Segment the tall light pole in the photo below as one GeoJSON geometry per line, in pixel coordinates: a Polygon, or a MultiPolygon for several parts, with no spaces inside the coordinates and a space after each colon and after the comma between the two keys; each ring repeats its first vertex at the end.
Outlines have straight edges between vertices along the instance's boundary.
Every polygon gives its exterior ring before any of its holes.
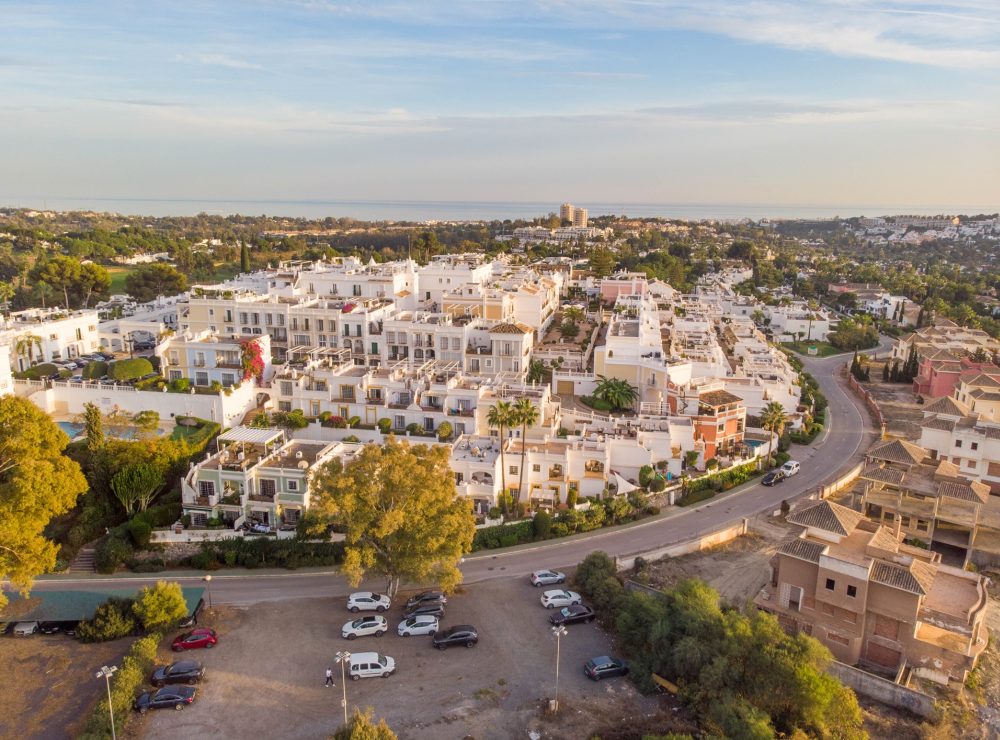
{"type": "Polygon", "coordinates": [[[558,713],[559,703],[559,693],[558,695],[559,679],[560,651],[560,643],[561,637],[566,635],[567,631],[564,625],[560,625],[552,628],[552,631],[556,638],[557,643],[556,666],[555,695],[553,706],[553,711],[558,713]]]}
{"type": "Polygon", "coordinates": [[[346,666],[351,657],[351,653],[347,651],[340,651],[335,654],[336,662],[341,663],[342,671],[342,692],[343,690],[342,704],[344,715],[344,723],[346,728],[348,721],[348,715],[346,695],[346,666]]]}
{"type": "Polygon", "coordinates": [[[117,666],[110,666],[104,665],[101,669],[97,671],[95,677],[98,678],[104,677],[106,681],[106,685],[109,705],[109,710],[112,740],[116,740],[116,734],[111,694],[110,689],[110,678],[118,668],[117,666]]]}
{"type": "Polygon", "coordinates": [[[212,601],[210,588],[210,584],[212,580],[212,576],[209,574],[204,576],[203,580],[206,584],[206,588],[208,599],[209,611],[212,612],[212,601]]]}

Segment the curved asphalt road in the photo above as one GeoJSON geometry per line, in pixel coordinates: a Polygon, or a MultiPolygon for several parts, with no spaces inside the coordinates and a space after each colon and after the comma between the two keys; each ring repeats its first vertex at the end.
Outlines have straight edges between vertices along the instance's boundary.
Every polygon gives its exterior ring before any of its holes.
{"type": "MultiPolygon", "coordinates": [[[[483,552],[467,557],[462,567],[466,584],[502,577],[524,576],[536,569],[572,567],[595,549],[619,556],[636,555],[709,533],[759,513],[775,511],[783,500],[791,501],[812,493],[857,463],[874,438],[869,417],[861,401],[847,389],[840,377],[849,355],[841,355],[825,358],[803,358],[804,366],[815,378],[829,402],[825,433],[812,447],[793,446],[792,456],[803,464],[799,474],[776,487],[766,488],[755,481],[697,507],[677,510],[640,522],[535,545],[520,546],[497,552],[483,552]]],[[[213,602],[244,605],[265,601],[344,595],[352,590],[336,571],[214,573],[211,589],[213,602]]],[[[203,579],[185,572],[147,576],[86,577],[50,576],[36,580],[35,591],[85,589],[87,585],[99,585],[103,588],[138,587],[165,577],[194,585],[203,579]]],[[[383,582],[372,580],[361,587],[379,590],[383,582]]],[[[885,341],[876,351],[885,352],[889,346],[885,341]]]]}

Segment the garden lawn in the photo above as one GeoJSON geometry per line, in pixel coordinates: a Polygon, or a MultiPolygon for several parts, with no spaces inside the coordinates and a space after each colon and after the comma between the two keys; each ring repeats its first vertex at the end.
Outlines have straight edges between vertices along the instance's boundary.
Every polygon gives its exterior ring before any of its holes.
{"type": "Polygon", "coordinates": [[[816,347],[818,357],[825,357],[838,354],[843,354],[848,352],[848,350],[841,350],[826,342],[812,341],[814,342],[785,342],[781,345],[803,355],[809,356],[808,349],[811,347],[816,347]]]}
{"type": "Polygon", "coordinates": [[[133,268],[127,267],[106,267],[111,277],[110,295],[126,294],[125,282],[127,275],[131,272],[133,268]]]}

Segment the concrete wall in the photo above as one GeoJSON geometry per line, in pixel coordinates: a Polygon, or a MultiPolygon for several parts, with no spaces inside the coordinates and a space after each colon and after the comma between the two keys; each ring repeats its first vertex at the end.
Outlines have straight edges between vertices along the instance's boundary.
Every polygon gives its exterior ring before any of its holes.
{"type": "Polygon", "coordinates": [[[820,486],[819,491],[819,498],[824,499],[831,495],[851,486],[860,475],[864,467],[863,462],[852,468],[840,478],[828,484],[820,486]]]}
{"type": "Polygon", "coordinates": [[[743,519],[738,523],[716,531],[704,533],[683,542],[649,551],[634,553],[630,555],[616,557],[615,561],[619,570],[626,570],[634,567],[636,558],[641,557],[647,560],[651,560],[663,557],[677,557],[706,549],[732,540],[739,536],[746,534],[748,530],[748,519],[743,519]]]}
{"type": "Polygon", "coordinates": [[[229,397],[223,394],[209,395],[152,391],[138,391],[130,386],[120,386],[72,383],[65,381],[56,381],[51,388],[37,391],[30,396],[30,400],[48,414],[60,413],[83,414],[85,404],[93,403],[106,414],[114,408],[133,414],[142,411],[149,410],[158,412],[164,421],[177,416],[191,415],[220,423],[224,427],[238,424],[247,412],[254,408],[258,389],[247,382],[233,390],[229,397]]]}
{"type": "Polygon", "coordinates": [[[933,718],[936,714],[935,700],[931,696],[845,664],[833,661],[826,671],[856,692],[890,706],[907,710],[924,718],[933,718]]]}

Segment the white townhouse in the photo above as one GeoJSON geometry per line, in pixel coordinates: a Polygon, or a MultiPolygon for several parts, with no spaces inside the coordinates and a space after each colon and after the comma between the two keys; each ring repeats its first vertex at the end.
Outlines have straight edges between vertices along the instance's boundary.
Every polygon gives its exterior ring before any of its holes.
{"type": "Polygon", "coordinates": [[[0,336],[9,344],[11,368],[16,372],[22,372],[36,364],[71,360],[100,349],[98,312],[94,310],[70,311],[59,309],[30,309],[10,314],[6,319],[0,319],[0,336]]]}
{"type": "Polygon", "coordinates": [[[224,336],[205,331],[195,334],[189,331],[182,334],[168,337],[155,348],[155,355],[160,358],[161,374],[169,381],[188,378],[193,386],[208,387],[215,383],[228,387],[240,385],[244,374],[243,365],[243,356],[248,344],[255,344],[263,362],[261,383],[266,386],[273,373],[272,368],[270,338],[267,334],[251,337],[224,336]]]}

